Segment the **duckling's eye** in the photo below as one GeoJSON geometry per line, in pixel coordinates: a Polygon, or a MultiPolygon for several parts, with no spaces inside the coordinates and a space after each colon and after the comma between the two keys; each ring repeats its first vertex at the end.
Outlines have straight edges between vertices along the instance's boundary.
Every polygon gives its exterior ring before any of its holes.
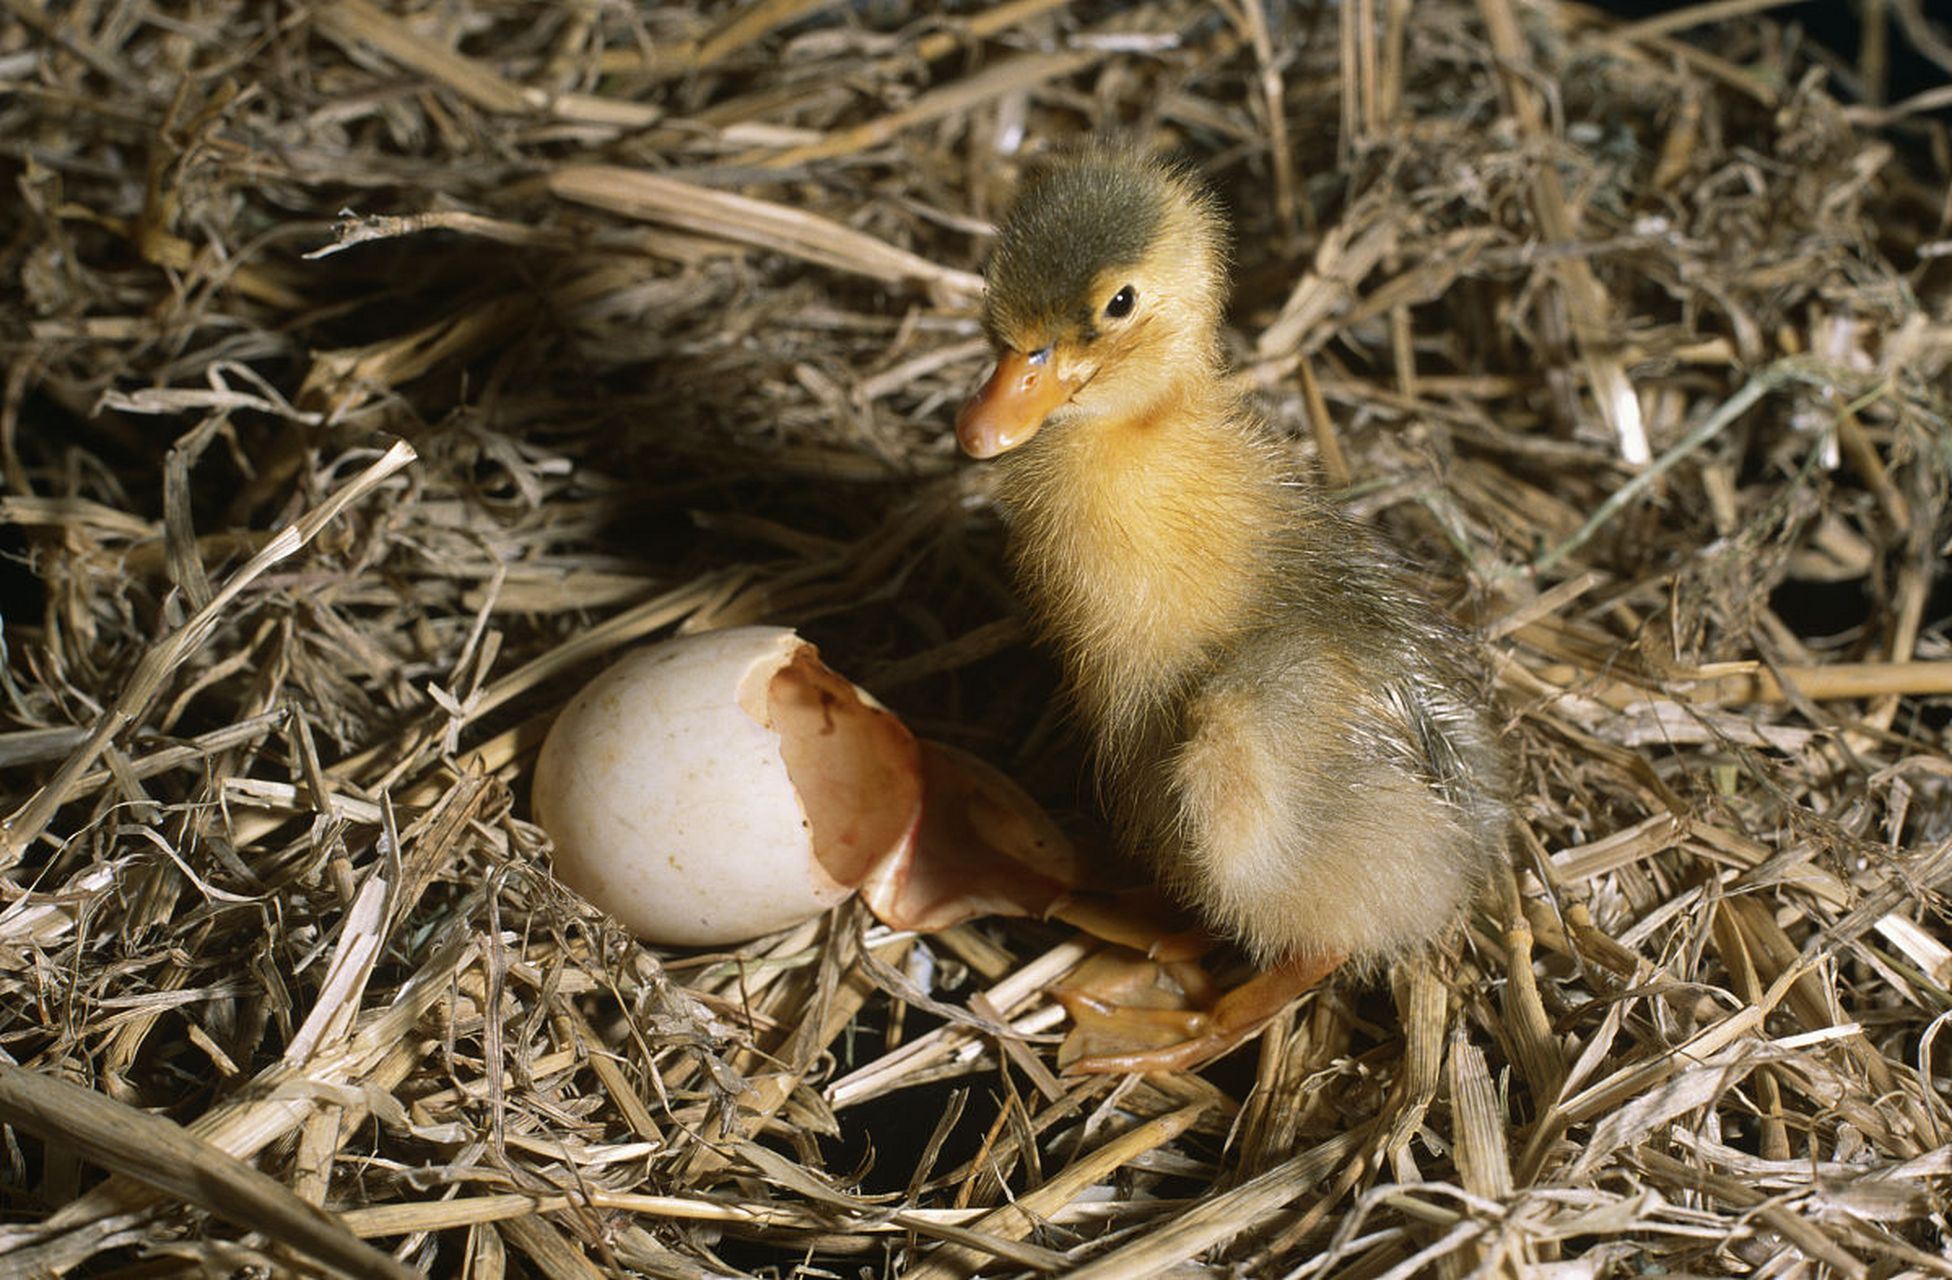
{"type": "Polygon", "coordinates": [[[1131,314],[1136,302],[1136,290],[1129,284],[1120,289],[1107,303],[1104,309],[1105,315],[1112,318],[1122,318],[1131,314]]]}

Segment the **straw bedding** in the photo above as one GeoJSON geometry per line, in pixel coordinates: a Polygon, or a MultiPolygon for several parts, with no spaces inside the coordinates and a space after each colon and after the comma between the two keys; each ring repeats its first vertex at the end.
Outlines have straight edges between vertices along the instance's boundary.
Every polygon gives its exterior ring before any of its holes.
{"type": "Polygon", "coordinates": [[[795,0],[665,6],[9,2],[0,25],[0,227],[5,646],[0,693],[0,1275],[302,1272],[646,1276],[1947,1274],[1949,951],[1941,884],[1952,871],[1951,660],[1939,574],[1952,463],[1952,226],[1946,32],[1906,0],[1868,4],[1848,62],[1760,2],[1702,6],[1631,25],[1548,0],[1276,6],[1015,2],[950,11],[795,0]],[[957,460],[947,424],[987,358],[974,318],[987,232],[1027,153],[1107,127],[1173,146],[1214,179],[1238,232],[1230,342],[1263,406],[1351,513],[1386,527],[1444,602],[1484,631],[1524,787],[1513,869],[1439,963],[1311,994],[1243,1052],[1193,1075],[1073,1080],[1053,1073],[1059,1018],[1043,990],[1094,945],[1053,924],[989,921],[922,938],[892,934],[854,906],[733,953],[663,952],[638,944],[552,882],[525,779],[550,715],[625,646],[674,632],[768,620],[796,626],[918,728],[1004,766],[1081,831],[1096,812],[1046,659],[1016,620],[982,472],[957,460]],[[1899,51],[1931,70],[1923,93],[1893,101],[1899,51]]]}

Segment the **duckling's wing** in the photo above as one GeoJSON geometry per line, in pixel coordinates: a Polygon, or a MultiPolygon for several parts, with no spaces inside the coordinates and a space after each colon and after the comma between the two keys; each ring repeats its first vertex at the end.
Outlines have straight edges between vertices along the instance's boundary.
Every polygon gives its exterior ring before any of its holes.
{"type": "Polygon", "coordinates": [[[1467,808],[1477,787],[1474,756],[1463,743],[1478,737],[1480,713],[1445,685],[1426,679],[1406,677],[1388,682],[1378,691],[1384,718],[1389,726],[1384,747],[1405,772],[1425,782],[1448,803],[1467,808]]]}

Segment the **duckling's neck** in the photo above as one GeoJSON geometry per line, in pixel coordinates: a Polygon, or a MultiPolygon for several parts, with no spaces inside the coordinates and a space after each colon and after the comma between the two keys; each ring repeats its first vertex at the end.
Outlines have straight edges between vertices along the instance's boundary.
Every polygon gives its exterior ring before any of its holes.
{"type": "Polygon", "coordinates": [[[1082,710],[1107,748],[1136,731],[1171,697],[1211,644],[1243,629],[1263,602],[1271,549],[1284,522],[1283,467],[1266,429],[1217,383],[1176,386],[1142,413],[1120,418],[1073,416],[1051,423],[1028,446],[1004,458],[998,495],[1012,514],[1013,557],[1030,605],[1059,648],[1082,710]]]}

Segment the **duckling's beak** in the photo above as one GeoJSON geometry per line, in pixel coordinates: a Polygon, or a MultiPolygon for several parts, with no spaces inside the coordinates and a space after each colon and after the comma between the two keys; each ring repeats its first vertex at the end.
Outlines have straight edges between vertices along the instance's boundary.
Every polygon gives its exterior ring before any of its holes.
{"type": "Polygon", "coordinates": [[[1069,401],[1079,386],[1058,376],[1050,362],[1050,349],[1028,355],[1011,349],[1000,356],[995,370],[982,389],[966,403],[957,418],[957,437],[964,452],[975,458],[987,460],[1029,442],[1052,411],[1069,401]]]}

